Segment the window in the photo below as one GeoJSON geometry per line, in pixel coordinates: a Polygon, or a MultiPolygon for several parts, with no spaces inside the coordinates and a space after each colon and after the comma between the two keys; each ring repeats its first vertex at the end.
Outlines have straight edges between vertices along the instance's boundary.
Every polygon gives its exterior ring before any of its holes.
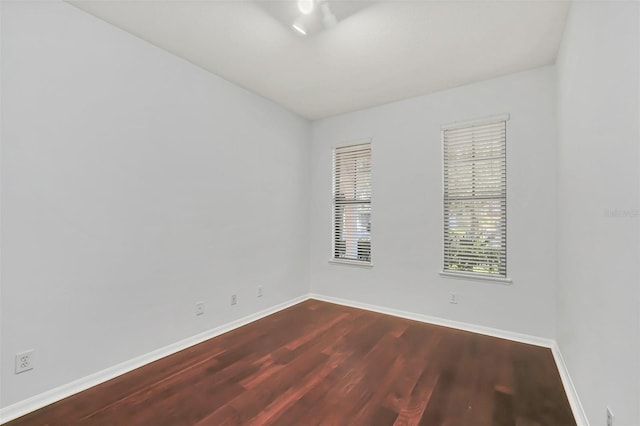
{"type": "Polygon", "coordinates": [[[506,238],[506,122],[509,117],[505,116],[460,124],[454,124],[443,127],[444,162],[444,272],[469,274],[475,276],[506,278],[507,243],[506,238]]]}
{"type": "Polygon", "coordinates": [[[359,262],[370,265],[371,258],[371,144],[369,143],[334,148],[333,156],[333,259],[340,261],[359,262]]]}

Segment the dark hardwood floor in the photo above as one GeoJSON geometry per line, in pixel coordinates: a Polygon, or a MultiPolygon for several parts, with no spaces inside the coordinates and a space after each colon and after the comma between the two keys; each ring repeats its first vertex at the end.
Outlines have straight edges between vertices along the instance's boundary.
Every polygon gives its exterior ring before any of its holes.
{"type": "Polygon", "coordinates": [[[8,425],[245,425],[388,425],[553,426],[576,425],[551,353],[547,349],[317,301],[310,300],[160,360],[15,420],[8,425]]]}

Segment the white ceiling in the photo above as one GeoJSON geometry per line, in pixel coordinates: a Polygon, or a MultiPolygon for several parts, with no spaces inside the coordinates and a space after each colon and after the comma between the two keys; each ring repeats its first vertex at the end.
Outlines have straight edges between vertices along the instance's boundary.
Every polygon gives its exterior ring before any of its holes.
{"type": "MultiPolygon", "coordinates": [[[[248,1],[195,1],[189,0],[129,1],[81,0],[70,3],[226,79],[263,96],[308,119],[317,119],[554,63],[560,43],[569,6],[566,1],[405,1],[361,2],[356,11],[340,21],[336,27],[306,37],[298,34],[287,24],[283,7],[296,8],[295,1],[264,2],[248,1]]],[[[329,0],[335,10],[340,10],[339,0],[329,0]]]]}

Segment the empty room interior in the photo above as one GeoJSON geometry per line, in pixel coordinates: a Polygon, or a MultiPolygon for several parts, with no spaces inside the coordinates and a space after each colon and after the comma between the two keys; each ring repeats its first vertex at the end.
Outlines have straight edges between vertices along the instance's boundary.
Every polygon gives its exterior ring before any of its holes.
{"type": "Polygon", "coordinates": [[[139,0],[0,1],[1,45],[0,423],[10,425],[305,425],[640,426],[640,1],[367,1],[311,0],[252,1],[139,0]]]}

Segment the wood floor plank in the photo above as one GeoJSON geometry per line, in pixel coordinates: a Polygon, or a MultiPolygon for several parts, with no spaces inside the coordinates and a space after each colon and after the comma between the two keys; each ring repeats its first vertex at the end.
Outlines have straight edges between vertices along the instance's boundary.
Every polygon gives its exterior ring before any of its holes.
{"type": "MultiPolygon", "coordinates": [[[[468,334],[463,344],[460,357],[455,368],[455,374],[445,415],[449,422],[455,424],[472,426],[478,423],[488,424],[491,418],[486,416],[487,408],[481,404],[475,406],[475,402],[480,400],[478,397],[480,392],[490,392],[491,388],[486,385],[486,378],[482,375],[492,368],[490,359],[484,363],[480,361],[483,354],[482,343],[486,338],[478,335],[468,334]]],[[[491,403],[487,399],[484,403],[491,403]]]]}
{"type": "Polygon", "coordinates": [[[446,380],[447,375],[440,374],[432,369],[425,369],[422,373],[415,385],[407,402],[399,414],[394,424],[398,426],[425,424],[423,420],[424,416],[425,410],[430,401],[435,389],[443,378],[446,380]]]}
{"type": "MultiPolygon", "coordinates": [[[[454,334],[453,333],[444,335],[440,345],[433,349],[429,355],[431,362],[427,364],[428,371],[422,372],[427,378],[431,378],[436,375],[435,389],[429,390],[429,397],[424,408],[420,407],[420,411],[421,417],[413,418],[411,416],[417,414],[416,408],[410,407],[414,412],[407,417],[409,424],[435,425],[447,421],[446,415],[453,395],[456,369],[459,367],[459,360],[463,355],[464,335],[454,334]]],[[[415,390],[410,401],[414,399],[415,390]]]]}
{"type": "Polygon", "coordinates": [[[327,407],[317,401],[323,401],[326,395],[331,391],[333,384],[331,381],[324,378],[304,395],[294,403],[291,407],[274,418],[270,423],[276,425],[307,425],[318,424],[322,415],[317,413],[322,409],[326,410],[327,407]]]}
{"type": "Polygon", "coordinates": [[[406,357],[405,368],[396,377],[387,389],[387,395],[382,405],[399,414],[410,400],[410,396],[417,382],[420,377],[419,373],[429,361],[429,353],[435,349],[439,344],[443,336],[442,331],[437,327],[432,327],[432,330],[421,330],[421,327],[417,324],[410,324],[398,340],[398,344],[395,348],[406,357]]]}
{"type": "Polygon", "coordinates": [[[494,395],[494,408],[492,418],[492,424],[502,426],[516,426],[516,421],[513,406],[513,396],[510,394],[504,393],[496,389],[494,395]]]}
{"type": "Polygon", "coordinates": [[[383,328],[377,330],[380,336],[370,351],[363,356],[355,352],[353,356],[357,357],[354,361],[355,366],[337,383],[343,383],[342,387],[338,384],[334,388],[339,387],[342,392],[339,393],[341,400],[337,407],[322,419],[324,424],[337,424],[341,419],[348,418],[356,424],[366,424],[371,414],[368,410],[369,404],[377,406],[384,393],[384,389],[391,380],[389,372],[395,373],[399,371],[399,365],[394,364],[395,354],[387,349],[393,346],[396,339],[392,336],[387,334],[390,329],[386,325],[382,325],[383,328]]]}
{"type": "Polygon", "coordinates": [[[495,395],[495,380],[499,366],[499,350],[496,344],[499,339],[483,339],[479,340],[478,345],[480,349],[475,359],[475,367],[479,372],[479,376],[472,388],[471,399],[470,403],[471,409],[466,412],[463,421],[464,424],[472,425],[476,423],[485,424],[491,424],[495,426],[502,426],[493,421],[494,417],[495,395]]]}
{"type": "Polygon", "coordinates": [[[514,410],[521,423],[528,421],[544,425],[554,421],[567,422],[573,418],[568,404],[568,400],[563,388],[556,385],[560,379],[550,351],[539,353],[533,352],[527,345],[514,343],[512,350],[513,355],[514,393],[518,397],[514,399],[514,410]]]}
{"type": "Polygon", "coordinates": [[[274,420],[303,396],[325,379],[328,374],[344,361],[345,354],[336,354],[327,360],[325,364],[320,364],[314,369],[289,388],[249,421],[253,424],[262,425],[278,424],[274,420]]]}
{"type": "Polygon", "coordinates": [[[550,349],[543,348],[417,322],[315,300],[309,300],[162,359],[8,423],[12,426],[37,425],[133,425],[188,425],[211,426],[229,425],[376,426],[396,425],[543,426],[576,426],[550,349]]]}

